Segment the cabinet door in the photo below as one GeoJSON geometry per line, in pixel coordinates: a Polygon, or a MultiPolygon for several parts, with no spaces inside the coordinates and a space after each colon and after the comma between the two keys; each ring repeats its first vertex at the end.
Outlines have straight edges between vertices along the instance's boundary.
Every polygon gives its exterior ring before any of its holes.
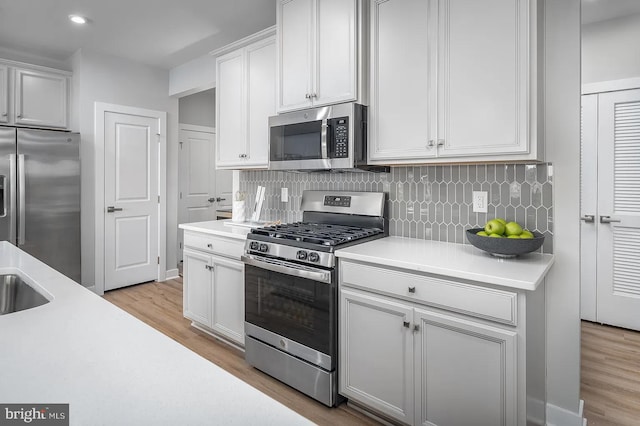
{"type": "Polygon", "coordinates": [[[440,157],[475,156],[527,153],[529,149],[529,105],[530,101],[529,76],[529,0],[438,0],[439,19],[438,60],[438,91],[439,95],[438,110],[439,117],[438,136],[442,144],[439,150],[440,157]]]}
{"type": "Polygon", "coordinates": [[[313,105],[317,106],[356,100],[357,76],[357,33],[358,29],[357,12],[358,0],[322,0],[316,2],[315,16],[316,15],[315,59],[313,74],[312,95],[313,105]]]}
{"type": "Polygon", "coordinates": [[[212,306],[212,329],[217,332],[244,346],[244,264],[239,261],[228,260],[215,256],[212,258],[213,264],[213,283],[212,306]]]}
{"type": "Polygon", "coordinates": [[[67,77],[63,75],[53,74],[28,70],[15,69],[15,123],[23,125],[63,128],[67,127],[68,93],[67,77]]]}
{"type": "Polygon", "coordinates": [[[392,163],[396,160],[413,160],[433,157],[437,154],[435,139],[435,52],[430,46],[430,39],[434,38],[436,16],[432,8],[432,3],[424,0],[371,0],[371,95],[369,113],[369,150],[370,161],[382,160],[386,163],[392,163]]]}
{"type": "Polygon", "coordinates": [[[245,95],[244,80],[244,49],[240,49],[217,59],[216,63],[217,81],[216,99],[217,129],[216,158],[216,167],[221,168],[242,165],[248,153],[246,128],[245,95]]]}
{"type": "Polygon", "coordinates": [[[8,93],[8,67],[0,64],[0,123],[8,123],[9,119],[9,112],[8,108],[9,104],[8,93]]]}
{"type": "Polygon", "coordinates": [[[183,255],[184,278],[183,283],[183,302],[184,316],[196,322],[206,326],[211,327],[211,302],[212,286],[211,257],[185,248],[183,255]]]}
{"type": "Polygon", "coordinates": [[[268,167],[269,157],[269,134],[268,117],[276,114],[275,107],[275,75],[276,71],[275,54],[275,38],[268,39],[248,46],[246,50],[247,90],[247,128],[249,151],[245,162],[246,166],[261,167],[268,167]]]}
{"type": "Polygon", "coordinates": [[[516,367],[517,341],[515,331],[510,331],[417,308],[413,319],[418,327],[415,336],[415,390],[416,424],[431,425],[507,426],[517,424],[517,380],[516,367]]]}
{"type": "Polygon", "coordinates": [[[413,335],[408,327],[412,317],[412,309],[406,305],[384,298],[349,289],[340,289],[340,314],[339,393],[389,416],[409,424],[413,424],[413,335]]]}
{"type": "Polygon", "coordinates": [[[277,10],[278,56],[278,77],[277,81],[278,111],[280,112],[311,107],[311,81],[313,57],[314,9],[315,0],[279,0],[277,10]]]}

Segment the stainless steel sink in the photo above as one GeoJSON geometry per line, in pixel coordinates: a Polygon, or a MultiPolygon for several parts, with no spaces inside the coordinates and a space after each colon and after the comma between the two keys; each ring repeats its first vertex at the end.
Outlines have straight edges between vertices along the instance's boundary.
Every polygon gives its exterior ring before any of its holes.
{"type": "Polygon", "coordinates": [[[15,274],[0,274],[0,315],[8,314],[32,308],[43,305],[50,301],[22,280],[21,277],[15,274]]]}

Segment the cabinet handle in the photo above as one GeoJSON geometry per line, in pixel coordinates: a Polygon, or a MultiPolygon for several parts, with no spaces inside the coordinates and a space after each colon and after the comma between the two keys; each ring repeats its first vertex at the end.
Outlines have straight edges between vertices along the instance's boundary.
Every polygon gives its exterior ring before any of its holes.
{"type": "Polygon", "coordinates": [[[579,219],[587,223],[594,223],[595,221],[595,216],[593,215],[584,215],[579,219]]]}
{"type": "Polygon", "coordinates": [[[210,265],[205,265],[206,269],[207,269],[211,271],[215,270],[214,269],[214,266],[210,265]]]}
{"type": "Polygon", "coordinates": [[[413,332],[418,332],[420,327],[418,326],[420,325],[416,324],[413,327],[413,332]]]}
{"type": "Polygon", "coordinates": [[[307,93],[306,95],[305,93],[305,98],[308,99],[312,98],[311,97],[311,95],[307,93]]]}
{"type": "Polygon", "coordinates": [[[17,118],[22,118],[22,116],[23,115],[19,114],[18,113],[17,118]]]}
{"type": "Polygon", "coordinates": [[[410,293],[415,293],[416,291],[416,287],[414,286],[412,287],[408,287],[409,294],[410,293]]]}
{"type": "Polygon", "coordinates": [[[622,221],[619,219],[613,219],[609,216],[600,216],[600,223],[606,224],[609,223],[617,223],[622,221]]]}
{"type": "Polygon", "coordinates": [[[312,98],[317,98],[317,94],[315,93],[314,93],[310,95],[312,98]]]}
{"type": "Polygon", "coordinates": [[[410,322],[408,322],[404,321],[403,324],[404,327],[406,328],[410,328],[410,322]]]}
{"type": "Polygon", "coordinates": [[[207,246],[208,248],[212,249],[213,247],[212,243],[208,243],[207,246]]]}
{"type": "Polygon", "coordinates": [[[443,139],[438,139],[437,146],[444,146],[445,142],[445,140],[443,139]]]}
{"type": "Polygon", "coordinates": [[[434,147],[434,140],[429,140],[426,146],[428,150],[429,149],[434,147]]]}
{"type": "Polygon", "coordinates": [[[3,117],[7,117],[8,114],[7,113],[3,113],[2,116],[3,117]]]}

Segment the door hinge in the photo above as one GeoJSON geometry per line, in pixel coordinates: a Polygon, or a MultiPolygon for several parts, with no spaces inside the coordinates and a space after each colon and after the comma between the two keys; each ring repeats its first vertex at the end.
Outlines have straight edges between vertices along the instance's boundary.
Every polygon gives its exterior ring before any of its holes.
{"type": "Polygon", "coordinates": [[[184,198],[183,197],[183,195],[181,191],[179,194],[180,199],[184,198]]]}
{"type": "Polygon", "coordinates": [[[182,244],[181,241],[179,244],[179,248],[182,249],[182,244]]]}
{"type": "Polygon", "coordinates": [[[158,203],[160,203],[160,197],[158,194],[158,203]]]}
{"type": "Polygon", "coordinates": [[[158,255],[157,259],[157,263],[159,266],[160,262],[160,258],[158,255]]]}
{"type": "Polygon", "coordinates": [[[183,142],[179,142],[179,146],[182,151],[183,148],[183,142]]]}

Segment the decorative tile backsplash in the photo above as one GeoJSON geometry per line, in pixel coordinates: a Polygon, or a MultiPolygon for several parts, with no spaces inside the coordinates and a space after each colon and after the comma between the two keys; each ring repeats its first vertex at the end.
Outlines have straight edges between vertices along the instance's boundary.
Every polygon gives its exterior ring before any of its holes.
{"type": "Polygon", "coordinates": [[[464,234],[466,229],[484,226],[487,220],[496,217],[503,217],[508,221],[515,220],[526,228],[543,233],[546,237],[542,252],[553,253],[552,164],[532,165],[510,164],[454,165],[392,167],[390,173],[346,172],[318,172],[240,171],[240,190],[246,192],[248,205],[252,207],[258,185],[266,186],[266,195],[260,220],[280,220],[284,222],[301,221],[300,203],[303,190],[374,191],[382,191],[389,194],[390,235],[463,243],[468,243],[464,234]],[[472,207],[472,191],[488,191],[488,213],[474,213],[472,207]],[[289,188],[289,203],[281,203],[281,187],[289,188]]]}

